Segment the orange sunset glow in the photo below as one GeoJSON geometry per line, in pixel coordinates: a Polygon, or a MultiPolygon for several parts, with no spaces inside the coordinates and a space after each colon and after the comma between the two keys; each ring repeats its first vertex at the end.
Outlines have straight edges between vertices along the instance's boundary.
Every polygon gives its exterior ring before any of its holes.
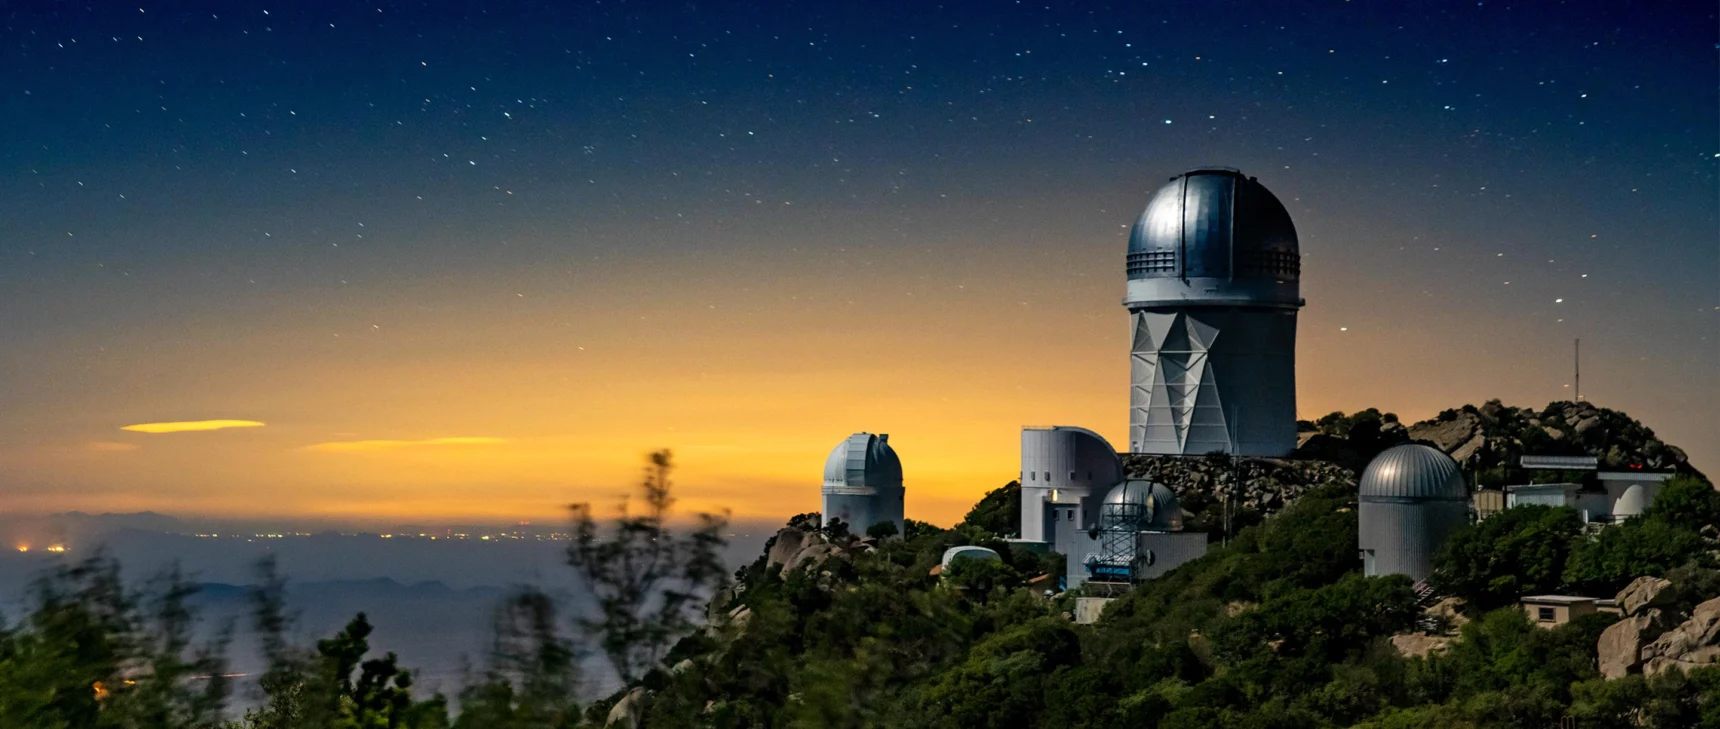
{"type": "MultiPolygon", "coordinates": [[[[946,524],[957,520],[980,494],[1015,477],[1020,426],[1078,423],[1122,443],[1127,423],[1127,314],[1118,303],[1120,237],[1098,221],[1065,222],[1072,238],[1090,241],[1069,253],[1006,245],[981,271],[931,252],[834,256],[842,265],[822,271],[811,254],[784,261],[588,272],[473,274],[465,286],[402,283],[391,300],[343,297],[316,311],[285,311],[242,323],[216,312],[197,315],[204,326],[233,328],[232,337],[141,345],[160,334],[141,331],[108,346],[151,353],[109,356],[55,375],[88,389],[72,397],[78,407],[14,411],[34,422],[29,440],[0,450],[0,473],[20,485],[11,502],[17,510],[166,511],[224,516],[343,516],[376,520],[557,519],[570,501],[609,501],[634,483],[645,451],[665,446],[676,451],[682,506],[770,519],[816,509],[822,462],[835,442],[858,430],[889,433],[905,464],[908,516],[946,524]],[[857,287],[844,271],[872,270],[857,287]],[[665,280],[677,281],[675,295],[662,296],[665,280]]],[[[1535,334],[1512,363],[1478,364],[1471,351],[1425,347],[1465,336],[1464,301],[1408,330],[1372,304],[1413,305],[1422,293],[1345,284],[1354,275],[1320,255],[1333,236],[1357,234],[1317,219],[1304,223],[1305,293],[1298,352],[1301,417],[1376,405],[1414,419],[1493,396],[1538,405],[1563,395],[1566,346],[1557,333],[1535,334]]],[[[1678,411],[1598,356],[1589,375],[1596,399],[1632,396],[1632,414],[1678,411]]]]}

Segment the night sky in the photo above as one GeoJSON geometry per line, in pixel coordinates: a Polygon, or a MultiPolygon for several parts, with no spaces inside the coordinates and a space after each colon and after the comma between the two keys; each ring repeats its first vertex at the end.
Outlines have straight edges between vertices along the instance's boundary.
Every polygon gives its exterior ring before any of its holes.
{"type": "Polygon", "coordinates": [[[1534,408],[1572,396],[1572,340],[1581,337],[1583,396],[1641,419],[1711,473],[1720,467],[1720,89],[1712,3],[1279,2],[965,3],[318,2],[78,3],[25,0],[0,7],[0,512],[142,510],[194,515],[404,519],[551,518],[563,504],[622,492],[649,448],[675,448],[685,504],[768,518],[816,509],[823,457],[851,431],[889,432],[906,466],[909,517],[947,523],[1016,472],[1020,425],[1079,424],[1126,442],[1129,319],[1121,303],[1126,232],[1152,191],[1173,175],[1202,164],[1236,166],[1274,190],[1296,219],[1303,255],[1298,374],[1301,417],[1374,406],[1414,420],[1493,397],[1534,408]],[[154,433],[122,427],[219,418],[251,426],[154,433]]]}

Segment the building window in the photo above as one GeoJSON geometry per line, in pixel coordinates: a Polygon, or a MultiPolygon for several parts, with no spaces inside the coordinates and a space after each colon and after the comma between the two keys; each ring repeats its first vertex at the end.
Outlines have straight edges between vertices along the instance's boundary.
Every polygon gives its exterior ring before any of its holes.
{"type": "Polygon", "coordinates": [[[1027,475],[1029,475],[1029,480],[1037,480],[1037,472],[1031,472],[1027,475]]]}
{"type": "Polygon", "coordinates": [[[1073,481],[1077,479],[1077,473],[1075,472],[1070,472],[1069,477],[1070,480],[1073,481]]]}
{"type": "Polygon", "coordinates": [[[1555,609],[1551,607],[1537,607],[1538,619],[1541,622],[1554,622],[1556,618],[1555,615],[1555,609]]]}
{"type": "Polygon", "coordinates": [[[1045,477],[1048,482],[1051,480],[1051,473],[1049,472],[1044,472],[1045,477]]]}

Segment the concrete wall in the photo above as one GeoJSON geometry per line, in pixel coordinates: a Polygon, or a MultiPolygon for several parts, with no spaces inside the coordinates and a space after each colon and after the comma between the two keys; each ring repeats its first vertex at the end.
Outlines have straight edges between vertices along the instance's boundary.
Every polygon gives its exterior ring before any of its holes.
{"type": "Polygon", "coordinates": [[[1544,603],[1525,600],[1522,604],[1526,614],[1530,621],[1542,627],[1551,627],[1564,624],[1575,618],[1594,613],[1597,609],[1595,601],[1591,600],[1585,602],[1567,603],[1544,603]],[[1550,621],[1541,619],[1543,610],[1550,610],[1553,619],[1550,621]]]}

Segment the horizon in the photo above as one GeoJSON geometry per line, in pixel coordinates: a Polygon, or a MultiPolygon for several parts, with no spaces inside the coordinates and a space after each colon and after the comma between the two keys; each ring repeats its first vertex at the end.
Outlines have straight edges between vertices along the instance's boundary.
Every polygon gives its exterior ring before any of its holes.
{"type": "Polygon", "coordinates": [[[1257,178],[1285,204],[1300,239],[1302,298],[1296,345],[1298,418],[1376,407],[1412,422],[1493,398],[1525,407],[1575,398],[1573,340],[1582,339],[1582,399],[1630,414],[1706,472],[1720,464],[1720,371],[1716,371],[1720,92],[1710,38],[1678,8],[1602,8],[1533,20],[1520,9],[1460,4],[1409,7],[1189,5],[1072,8],[923,6],[786,8],[495,7],[480,13],[331,1],[280,7],[179,2],[137,7],[22,7],[11,19],[16,73],[0,86],[0,111],[19,122],[0,147],[15,173],[0,179],[0,342],[0,497],[7,512],[158,511],[200,518],[455,522],[555,519],[573,501],[604,506],[633,488],[646,452],[672,449],[681,508],[763,521],[817,510],[824,457],[851,432],[888,433],[903,462],[909,517],[946,525],[1019,472],[1019,428],[1032,422],[1084,426],[1123,446],[1129,417],[1129,314],[1121,304],[1128,228],[1164,179],[1200,165],[1228,165],[1257,178]]]}

